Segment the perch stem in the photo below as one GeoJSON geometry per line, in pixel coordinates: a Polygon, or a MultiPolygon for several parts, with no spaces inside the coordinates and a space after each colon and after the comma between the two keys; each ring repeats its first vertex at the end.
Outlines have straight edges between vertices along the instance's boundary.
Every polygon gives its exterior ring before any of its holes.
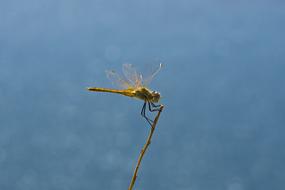
{"type": "Polygon", "coordinates": [[[162,111],[164,107],[165,106],[161,105],[160,109],[159,109],[157,114],[152,125],[150,129],[150,132],[147,139],[145,144],[144,145],[141,151],[135,168],[130,185],[129,186],[128,190],[132,190],[135,183],[137,177],[137,173],[139,169],[142,159],[149,145],[150,145],[152,136],[156,127],[156,125],[160,116],[160,114],[162,111]]]}

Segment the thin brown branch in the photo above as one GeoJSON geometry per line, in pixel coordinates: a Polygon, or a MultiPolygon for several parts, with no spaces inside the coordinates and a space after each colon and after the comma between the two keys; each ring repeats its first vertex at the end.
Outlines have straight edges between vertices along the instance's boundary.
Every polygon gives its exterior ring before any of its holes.
{"type": "Polygon", "coordinates": [[[132,190],[135,183],[137,177],[137,173],[139,169],[142,159],[149,145],[150,145],[152,136],[156,127],[156,125],[160,116],[160,114],[162,111],[164,107],[165,106],[161,105],[160,110],[158,112],[157,116],[156,116],[154,121],[150,129],[150,132],[146,141],[146,142],[143,147],[141,151],[140,155],[138,159],[137,164],[135,168],[133,176],[130,184],[128,190],[132,190]]]}

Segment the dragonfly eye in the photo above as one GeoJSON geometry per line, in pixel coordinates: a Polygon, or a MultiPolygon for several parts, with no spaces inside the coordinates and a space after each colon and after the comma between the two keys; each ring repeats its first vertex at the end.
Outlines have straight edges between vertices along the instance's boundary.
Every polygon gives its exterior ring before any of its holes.
{"type": "Polygon", "coordinates": [[[160,98],[160,93],[156,91],[152,91],[152,101],[154,102],[158,102],[160,98]]]}
{"type": "Polygon", "coordinates": [[[160,93],[156,91],[152,91],[152,94],[155,96],[160,96],[160,93]]]}

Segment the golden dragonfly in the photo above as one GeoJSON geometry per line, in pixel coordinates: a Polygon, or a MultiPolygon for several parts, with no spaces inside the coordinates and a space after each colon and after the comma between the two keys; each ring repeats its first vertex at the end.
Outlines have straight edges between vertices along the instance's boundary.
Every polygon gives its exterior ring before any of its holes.
{"type": "Polygon", "coordinates": [[[153,122],[146,114],[146,109],[147,105],[150,112],[155,112],[160,110],[161,106],[160,104],[154,104],[159,102],[161,96],[159,92],[151,90],[147,87],[156,74],[161,70],[162,64],[160,63],[147,77],[138,72],[135,67],[131,64],[122,64],[123,77],[114,71],[110,70],[105,71],[108,78],[114,83],[118,85],[121,89],[102,88],[98,87],[92,87],[86,88],[90,91],[101,92],[115,93],[145,101],[141,110],[141,114],[152,127],[153,122]]]}

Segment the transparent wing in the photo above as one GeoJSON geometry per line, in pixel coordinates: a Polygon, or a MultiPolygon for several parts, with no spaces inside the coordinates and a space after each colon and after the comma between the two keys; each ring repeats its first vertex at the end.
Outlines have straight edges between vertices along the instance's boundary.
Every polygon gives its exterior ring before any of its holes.
{"type": "Polygon", "coordinates": [[[138,73],[132,64],[123,64],[122,68],[124,76],[125,76],[128,81],[133,87],[137,87],[142,86],[142,75],[138,73]]]}
{"type": "Polygon", "coordinates": [[[143,84],[147,86],[157,74],[161,69],[162,68],[162,64],[161,62],[158,66],[154,67],[153,66],[148,68],[149,71],[147,75],[143,75],[143,84]]]}
{"type": "Polygon", "coordinates": [[[114,84],[119,87],[124,89],[128,89],[129,88],[133,86],[129,83],[129,82],[125,80],[118,74],[115,71],[111,70],[106,70],[106,74],[108,79],[114,84]]]}

